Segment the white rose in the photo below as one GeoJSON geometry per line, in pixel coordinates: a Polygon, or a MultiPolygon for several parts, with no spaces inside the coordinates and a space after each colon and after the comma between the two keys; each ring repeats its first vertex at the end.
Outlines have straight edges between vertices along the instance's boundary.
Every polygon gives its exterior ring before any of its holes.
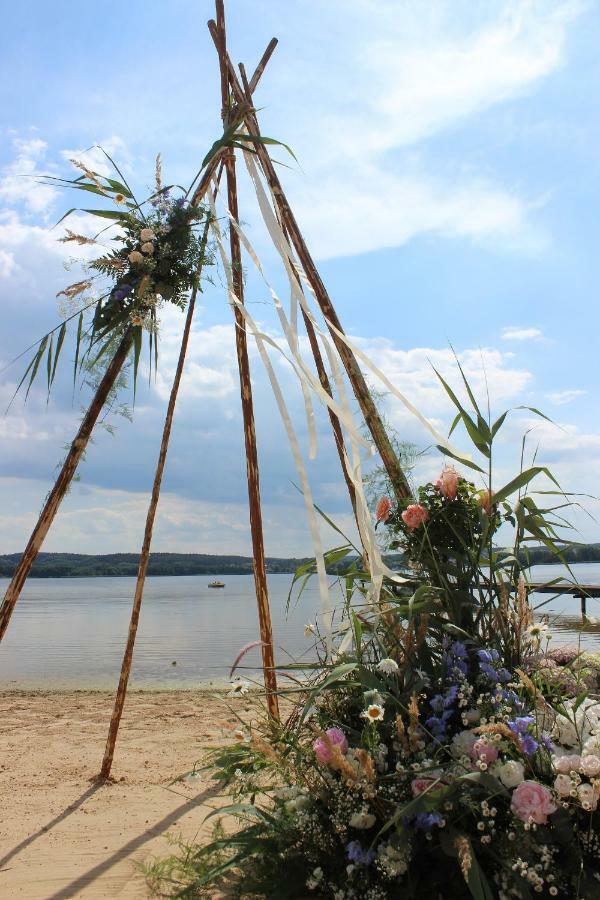
{"type": "Polygon", "coordinates": [[[497,768],[496,773],[502,783],[505,787],[510,789],[515,787],[524,780],[524,767],[521,762],[513,760],[509,760],[497,768]]]}
{"type": "Polygon", "coordinates": [[[481,714],[480,710],[474,708],[466,710],[463,714],[463,718],[471,725],[478,723],[481,718],[481,714]]]}
{"type": "Polygon", "coordinates": [[[362,812],[353,815],[349,821],[349,826],[358,829],[368,829],[372,827],[376,821],[376,817],[369,813],[362,812]]]}
{"type": "Polygon", "coordinates": [[[565,774],[558,774],[554,782],[554,787],[559,796],[564,797],[569,797],[572,785],[571,779],[565,774]]]}
{"type": "Polygon", "coordinates": [[[558,741],[565,746],[573,746],[578,743],[578,737],[577,730],[573,722],[565,716],[561,714],[556,717],[554,733],[558,741]]]}
{"type": "Polygon", "coordinates": [[[132,264],[138,264],[143,262],[144,258],[142,254],[138,251],[133,250],[128,256],[129,260],[132,264]]]}
{"type": "Polygon", "coordinates": [[[142,242],[153,241],[155,237],[154,231],[150,228],[143,228],[140,233],[140,238],[142,242]]]}
{"type": "Polygon", "coordinates": [[[590,755],[588,754],[600,755],[600,733],[595,733],[590,737],[586,739],[583,745],[582,750],[583,755],[590,755]]]}
{"type": "Polygon", "coordinates": [[[588,754],[581,756],[579,770],[583,774],[590,777],[594,777],[600,774],[600,756],[588,754]]]}
{"type": "Polygon", "coordinates": [[[592,811],[596,810],[598,803],[598,796],[591,784],[584,783],[578,786],[577,791],[578,797],[584,809],[592,811]]]}

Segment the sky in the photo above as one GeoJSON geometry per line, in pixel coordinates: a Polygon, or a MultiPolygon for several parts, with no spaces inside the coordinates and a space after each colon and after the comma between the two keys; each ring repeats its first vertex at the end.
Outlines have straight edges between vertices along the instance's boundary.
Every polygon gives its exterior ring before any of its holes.
{"type": "MultiPolygon", "coordinates": [[[[500,484],[514,475],[526,430],[528,452],[551,467],[566,490],[600,497],[598,246],[600,242],[600,7],[582,0],[531,2],[389,2],[385,0],[228,0],[229,51],[251,71],[273,34],[280,42],[255,96],[264,133],[291,145],[298,163],[277,147],[281,179],[345,330],[408,399],[443,432],[454,416],[432,367],[459,385],[452,347],[483,402],[487,385],[494,411],[528,405],[545,411],[552,423],[521,409],[511,415],[499,441],[496,478],[500,484]]],[[[59,320],[56,293],[79,276],[79,264],[52,226],[77,197],[35,181],[34,174],[74,175],[68,160],[99,143],[113,154],[141,195],[152,190],[155,155],[161,152],[166,180],[188,184],[221,128],[218,68],[206,24],[214,9],[205,0],[87,4],[22,2],[5,8],[0,44],[0,279],[0,405],[5,411],[27,360],[4,366],[59,320]]],[[[244,449],[233,328],[222,272],[215,266],[196,315],[153,542],[154,550],[250,554],[244,449]]],[[[179,312],[167,309],[161,323],[159,377],[139,379],[133,422],[117,420],[115,435],[99,430],[43,549],[54,551],[107,552],[138,551],[183,320],[179,312]]],[[[23,549],[89,395],[72,389],[68,355],[49,402],[41,385],[0,417],[0,553],[23,549]]],[[[267,554],[302,555],[312,552],[297,476],[269,383],[254,345],[250,344],[267,554]]],[[[351,529],[351,516],[325,414],[317,413],[318,457],[306,463],[316,501],[343,529],[351,529]]],[[[272,285],[287,302],[285,283],[244,171],[240,172],[240,215],[272,285]]],[[[268,289],[247,259],[247,306],[263,331],[280,340],[268,289]]],[[[428,449],[432,438],[396,398],[382,397],[386,416],[400,438],[428,449]]],[[[274,362],[304,451],[308,445],[301,394],[290,368],[278,354],[274,362]]],[[[577,540],[600,540],[599,503],[591,498],[573,512],[577,540]]],[[[443,465],[439,453],[429,449],[414,477],[430,479],[443,465]]],[[[92,230],[82,214],[75,215],[69,227],[92,230]]],[[[94,150],[84,158],[95,165],[101,160],[94,150]]]]}

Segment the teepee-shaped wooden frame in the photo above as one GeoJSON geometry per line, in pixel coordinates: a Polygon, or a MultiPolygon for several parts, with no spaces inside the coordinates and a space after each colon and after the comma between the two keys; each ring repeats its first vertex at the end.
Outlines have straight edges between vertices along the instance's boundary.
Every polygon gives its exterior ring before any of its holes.
{"type": "MultiPolygon", "coordinates": [[[[243,123],[249,136],[254,137],[253,147],[260,170],[270,189],[278,222],[296,257],[320,309],[365,421],[399,500],[410,495],[409,485],[392,446],[354,353],[345,340],[342,326],[308,249],[282,187],[266,146],[261,140],[253,95],[277,43],[276,39],[271,40],[250,80],[242,63],[237,73],[228,54],[223,0],[216,0],[216,20],[209,21],[208,27],[219,57],[223,122],[226,129],[233,122],[243,123]]],[[[234,307],[236,342],[246,452],[249,508],[257,602],[266,698],[269,712],[275,719],[279,717],[278,698],[266,572],[261,507],[259,470],[254,420],[252,385],[248,356],[246,323],[240,308],[244,298],[240,237],[235,225],[238,221],[238,205],[235,149],[224,146],[208,163],[192,199],[193,204],[200,203],[225,173],[230,224],[229,233],[230,270],[237,303],[234,307]]],[[[127,331],[107,368],[88,409],[5,594],[0,610],[0,642],[6,632],[10,619],[23,587],[87,446],[102,408],[127,358],[132,345],[132,331],[127,331]]],[[[194,314],[200,272],[189,301],[177,367],[168,404],[151,498],[147,515],[127,642],[100,777],[109,777],[129,679],[156,514],[176,403],[194,314]]],[[[303,307],[302,315],[321,388],[332,398],[332,390],[312,321],[303,307]]],[[[336,445],[352,505],[356,512],[355,486],[348,470],[341,423],[334,410],[327,406],[336,445]]]]}

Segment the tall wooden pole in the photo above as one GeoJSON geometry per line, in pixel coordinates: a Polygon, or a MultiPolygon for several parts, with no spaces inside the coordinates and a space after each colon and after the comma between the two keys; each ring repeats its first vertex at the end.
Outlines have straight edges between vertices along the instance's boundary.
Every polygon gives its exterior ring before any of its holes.
{"type": "MultiPolygon", "coordinates": [[[[195,283],[189,301],[177,366],[167,408],[151,498],[148,509],[142,546],[126,646],[100,774],[101,778],[108,779],[110,775],[119,727],[126,697],[142,603],[145,581],[147,574],[153,530],[158,504],[172,427],[173,419],[187,351],[208,236],[209,221],[207,221],[202,238],[200,261],[195,283]]],[[[220,182],[222,165],[216,180],[220,182]]]]}
{"type": "MultiPolygon", "coordinates": [[[[254,148],[274,197],[280,218],[290,238],[323,314],[347,374],[365,421],[380,455],[398,499],[402,500],[412,495],[406,476],[394,451],[363,374],[352,351],[337,333],[344,334],[343,328],[306,244],[269,155],[266,145],[256,139],[254,148]]],[[[225,62],[236,102],[240,104],[251,99],[241,86],[234,67],[225,51],[225,62]]],[[[260,132],[255,110],[251,108],[244,117],[249,134],[259,136],[260,132]]],[[[215,33],[209,22],[210,34],[215,42],[215,33]]]]}
{"type": "Polygon", "coordinates": [[[105,372],[75,437],[52,490],[46,502],[7,589],[0,611],[0,642],[4,636],[14,609],[26,580],[76,471],[78,464],[88,445],[94,426],[124,364],[132,343],[132,331],[130,327],[125,333],[114,355],[105,372]]]}
{"type": "MultiPolygon", "coordinates": [[[[239,373],[246,456],[250,522],[253,553],[253,567],[257,601],[266,697],[269,713],[275,719],[279,719],[279,711],[273,645],[273,640],[266,571],[260,490],[260,481],[254,418],[252,389],[247,344],[245,322],[239,309],[235,306],[236,345],[239,373]]],[[[226,59],[226,38],[223,0],[216,0],[219,62],[220,62],[223,115],[225,123],[229,114],[229,78],[226,59]]],[[[233,289],[238,300],[243,304],[244,290],[240,241],[236,229],[230,225],[230,247],[233,283],[233,289]]],[[[228,150],[225,163],[229,211],[234,221],[238,222],[238,207],[235,156],[232,150],[228,150]]]]}

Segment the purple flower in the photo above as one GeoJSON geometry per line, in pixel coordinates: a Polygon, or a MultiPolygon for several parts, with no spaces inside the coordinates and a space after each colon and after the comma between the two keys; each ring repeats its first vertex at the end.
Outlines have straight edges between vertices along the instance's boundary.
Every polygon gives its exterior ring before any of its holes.
{"type": "Polygon", "coordinates": [[[439,812],[435,812],[427,813],[423,812],[417,814],[414,819],[414,828],[421,830],[429,831],[436,825],[441,825],[443,818],[439,812]]]}
{"type": "Polygon", "coordinates": [[[544,746],[550,753],[554,752],[556,748],[555,745],[548,735],[542,732],[541,736],[541,742],[544,746]]]}
{"type": "Polygon", "coordinates": [[[521,748],[526,755],[531,755],[536,752],[539,746],[538,742],[529,734],[525,734],[521,736],[521,748]]]}
{"type": "Polygon", "coordinates": [[[451,646],[451,652],[456,658],[463,659],[467,659],[467,651],[465,645],[458,641],[454,641],[451,646]]]}
{"type": "Polygon", "coordinates": [[[360,865],[368,866],[372,863],[376,855],[374,850],[364,850],[359,841],[355,840],[347,844],[346,847],[347,856],[350,861],[360,865]]]}

